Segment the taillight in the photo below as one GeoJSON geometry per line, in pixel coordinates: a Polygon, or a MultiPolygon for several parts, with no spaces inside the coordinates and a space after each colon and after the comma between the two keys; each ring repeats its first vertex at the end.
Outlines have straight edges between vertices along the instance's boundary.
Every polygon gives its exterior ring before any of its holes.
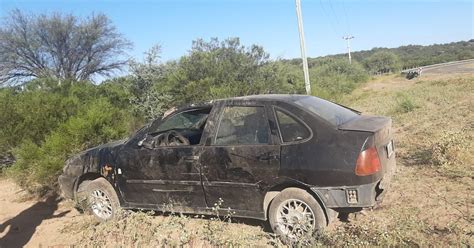
{"type": "Polygon", "coordinates": [[[355,174],[359,176],[365,176],[374,174],[380,170],[381,166],[380,160],[378,154],[378,153],[375,147],[370,147],[359,154],[356,164],[355,174]]]}

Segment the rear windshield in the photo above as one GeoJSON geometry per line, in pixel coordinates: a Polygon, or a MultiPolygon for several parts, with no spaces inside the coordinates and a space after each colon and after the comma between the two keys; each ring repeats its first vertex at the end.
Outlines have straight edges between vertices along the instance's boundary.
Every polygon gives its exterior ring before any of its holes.
{"type": "Polygon", "coordinates": [[[302,107],[319,116],[334,125],[338,126],[354,118],[359,115],[357,113],[349,109],[336,104],[326,100],[321,99],[316,97],[309,96],[307,97],[301,98],[293,102],[302,107]]]}

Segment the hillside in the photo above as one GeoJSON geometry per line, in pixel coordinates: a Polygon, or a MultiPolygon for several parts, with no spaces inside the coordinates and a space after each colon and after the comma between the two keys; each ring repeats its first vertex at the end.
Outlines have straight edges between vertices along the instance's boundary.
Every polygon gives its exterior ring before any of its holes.
{"type": "MultiPolygon", "coordinates": [[[[402,46],[395,48],[389,48],[377,47],[370,50],[360,51],[356,51],[351,53],[353,60],[363,63],[368,58],[375,53],[381,51],[387,51],[396,54],[399,58],[402,64],[402,68],[410,68],[440,63],[474,58],[474,40],[470,40],[468,41],[462,41],[443,44],[436,44],[424,46],[420,45],[412,45],[402,46]]],[[[310,67],[316,64],[321,60],[339,58],[346,58],[347,54],[339,54],[313,58],[309,58],[308,61],[310,67]]],[[[292,64],[301,64],[301,58],[296,58],[287,61],[292,64]]]]}

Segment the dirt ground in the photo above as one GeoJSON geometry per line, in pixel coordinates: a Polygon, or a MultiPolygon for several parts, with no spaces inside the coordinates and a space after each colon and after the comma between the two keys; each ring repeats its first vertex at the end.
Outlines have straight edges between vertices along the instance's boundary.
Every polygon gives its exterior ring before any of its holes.
{"type": "MultiPolygon", "coordinates": [[[[471,118],[467,116],[454,115],[452,108],[460,109],[472,107],[473,99],[468,96],[452,102],[448,91],[445,99],[435,95],[428,95],[426,105],[395,119],[395,126],[399,140],[404,141],[399,146],[403,148],[398,150],[399,160],[398,175],[390,192],[380,209],[363,213],[361,218],[357,218],[349,225],[337,222],[330,229],[345,228],[334,235],[343,235],[358,226],[357,232],[367,232],[371,235],[370,229],[381,229],[381,223],[386,222],[386,228],[391,236],[402,237],[394,243],[410,244],[402,238],[409,237],[419,238],[412,234],[412,230],[422,230],[421,234],[429,243],[452,244],[449,240],[456,240],[460,232],[466,239],[472,239],[472,228],[465,224],[473,220],[471,212],[474,199],[466,193],[472,191],[474,178],[468,174],[451,179],[441,173],[443,168],[435,170],[423,167],[423,146],[426,137],[435,136],[436,133],[426,132],[433,129],[431,125],[439,125],[457,127],[453,123],[462,123],[471,118]],[[433,116],[420,116],[421,111],[437,111],[438,104],[442,109],[438,113],[446,116],[438,118],[438,124],[433,121],[433,116]],[[421,151],[414,154],[408,152],[413,147],[421,151]],[[429,105],[429,101],[436,102],[436,106],[429,105]],[[444,123],[447,119],[454,120],[450,123],[444,123]],[[396,232],[394,236],[391,232],[396,232]]],[[[39,200],[27,198],[27,194],[9,180],[0,178],[0,247],[68,247],[82,242],[78,233],[65,231],[65,227],[70,227],[86,221],[88,217],[81,214],[74,209],[71,201],[60,201],[56,195],[49,195],[39,200]]],[[[401,77],[393,77],[377,79],[356,91],[352,96],[355,106],[370,112],[379,113],[367,99],[367,94],[377,93],[378,98],[385,98],[389,92],[406,90],[417,100],[420,94],[417,95],[411,91],[423,86],[421,80],[433,80],[433,88],[441,87],[437,81],[457,77],[474,76],[474,62],[455,69],[448,67],[427,73],[417,80],[406,80],[401,77]]],[[[240,224],[235,224],[236,231],[246,229],[255,231],[240,224]]],[[[386,233],[376,233],[383,237],[386,233]]],[[[459,97],[453,94],[453,98],[459,97]]]]}
{"type": "Polygon", "coordinates": [[[39,200],[33,199],[27,199],[27,194],[11,181],[6,179],[0,179],[0,247],[9,247],[59,247],[68,246],[73,243],[72,237],[66,235],[61,232],[63,226],[67,223],[74,221],[78,218],[83,218],[72,206],[70,202],[60,201],[56,195],[49,195],[39,200]]]}

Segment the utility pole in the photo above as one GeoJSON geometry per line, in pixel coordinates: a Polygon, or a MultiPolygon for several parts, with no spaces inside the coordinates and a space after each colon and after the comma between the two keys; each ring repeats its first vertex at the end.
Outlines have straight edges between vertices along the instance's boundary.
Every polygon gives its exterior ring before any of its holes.
{"type": "Polygon", "coordinates": [[[311,94],[311,87],[309,77],[309,72],[306,54],[305,43],[303,24],[301,6],[301,1],[299,0],[295,0],[298,23],[298,26],[300,42],[301,57],[302,57],[304,76],[306,93],[309,95],[311,94]]]}
{"type": "Polygon", "coordinates": [[[347,41],[347,45],[348,53],[349,62],[351,65],[351,51],[350,40],[354,38],[354,36],[350,35],[351,36],[347,35],[341,38],[345,39],[347,41]]]}

